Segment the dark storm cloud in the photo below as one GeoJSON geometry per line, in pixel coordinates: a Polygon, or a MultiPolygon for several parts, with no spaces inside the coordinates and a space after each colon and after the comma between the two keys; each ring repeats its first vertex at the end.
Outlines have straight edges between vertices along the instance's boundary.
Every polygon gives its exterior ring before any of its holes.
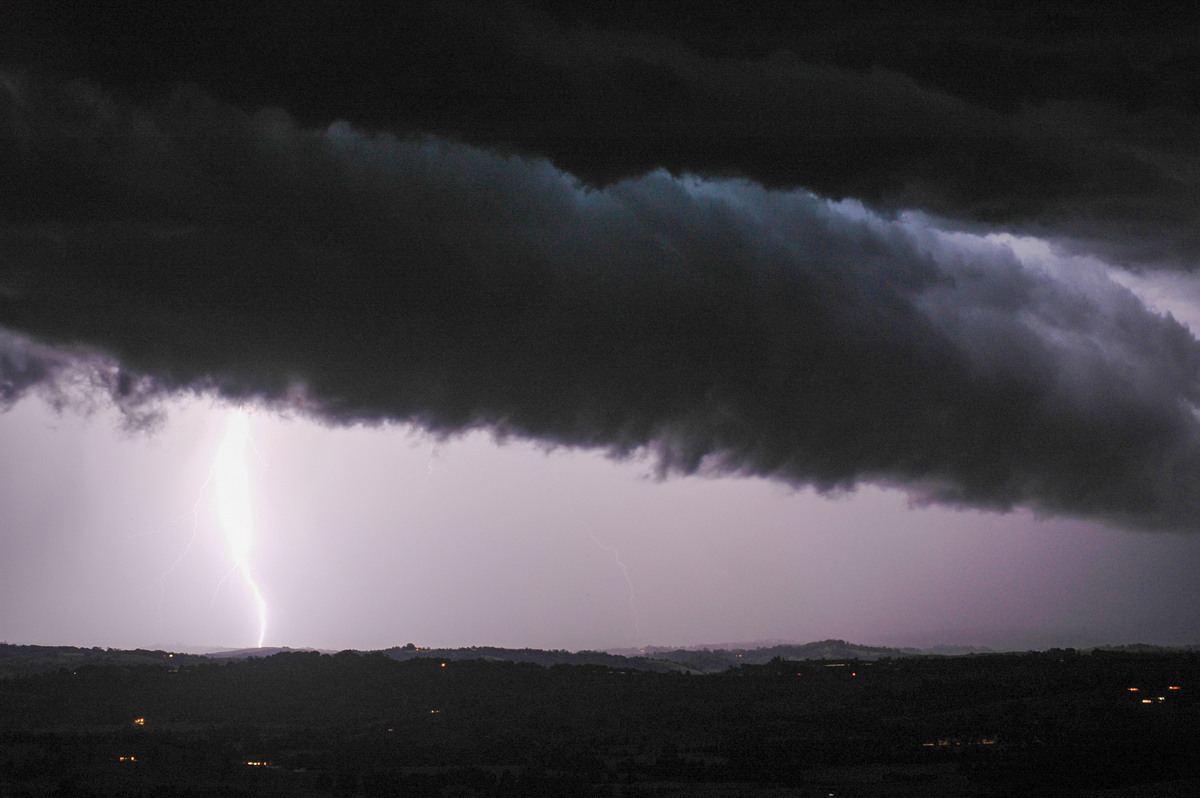
{"type": "Polygon", "coordinates": [[[9,344],[4,367],[12,396],[63,357],[98,376],[100,387],[135,408],[151,406],[157,392],[202,391],[297,406],[334,423],[404,420],[443,434],[473,428],[620,455],[650,451],[665,472],[753,475],[836,490],[864,481],[900,486],[918,500],[997,508],[1021,505],[1145,526],[1191,527],[1200,505],[1194,478],[1200,458],[1196,415],[1198,344],[1183,326],[1152,313],[1097,268],[1021,261],[1007,248],[974,236],[937,230],[918,214],[885,219],[852,202],[834,203],[809,193],[769,190],[745,180],[708,180],[658,171],[596,190],[540,160],[510,157],[460,144],[363,133],[344,123],[314,130],[299,126],[282,110],[243,112],[195,89],[179,89],[157,110],[119,100],[84,82],[64,84],[13,73],[5,76],[3,194],[0,198],[0,325],[54,347],[40,359],[9,344]]]}
{"type": "Polygon", "coordinates": [[[6,412],[28,394],[34,393],[59,412],[68,410],[87,414],[107,404],[114,406],[120,411],[124,426],[132,430],[152,429],[166,418],[160,406],[164,388],[153,379],[123,371],[118,363],[93,351],[53,348],[0,328],[0,412],[6,412]]]}
{"type": "Polygon", "coordinates": [[[1200,250],[1197,164],[1200,121],[1195,11],[1188,8],[1081,9],[1074,4],[861,3],[760,3],[749,13],[739,4],[701,2],[568,4],[306,2],[194,4],[58,4],[42,1],[15,4],[3,51],[16,63],[36,64],[68,77],[85,76],[145,102],[181,81],[249,110],[271,104],[287,108],[302,124],[322,126],[342,118],[362,127],[428,134],[550,159],[553,164],[597,187],[664,168],[672,172],[745,177],[769,187],[808,189],[822,196],[856,198],[882,209],[920,208],[958,221],[1053,237],[1124,263],[1194,268],[1200,250]]]}

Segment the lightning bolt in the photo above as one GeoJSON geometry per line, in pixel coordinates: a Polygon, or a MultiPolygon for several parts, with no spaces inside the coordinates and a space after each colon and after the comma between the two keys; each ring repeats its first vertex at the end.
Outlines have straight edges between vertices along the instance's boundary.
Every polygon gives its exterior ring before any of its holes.
{"type": "Polygon", "coordinates": [[[240,573],[253,595],[258,623],[257,647],[263,646],[266,631],[267,611],[265,599],[251,572],[250,555],[254,537],[253,508],[251,500],[249,471],[247,463],[251,441],[249,416],[240,409],[231,413],[222,441],[217,451],[210,476],[213,483],[219,519],[233,564],[230,574],[240,573]]]}
{"type": "Polygon", "coordinates": [[[637,639],[641,642],[642,636],[640,628],[640,618],[635,604],[634,593],[634,586],[627,567],[622,561],[618,550],[614,547],[605,545],[598,540],[592,532],[588,529],[588,535],[595,544],[602,549],[612,553],[617,564],[622,572],[628,588],[628,602],[633,617],[637,639]]]}
{"type": "MultiPolygon", "coordinates": [[[[199,509],[203,499],[204,493],[212,479],[213,469],[211,467],[204,482],[200,487],[196,499],[193,505],[191,531],[189,538],[184,548],[168,568],[159,576],[160,594],[160,605],[165,603],[166,579],[188,555],[198,535],[199,525],[199,509]]],[[[142,534],[155,534],[157,530],[150,532],[142,534]]]]}
{"type": "Polygon", "coordinates": [[[425,490],[429,489],[431,480],[436,473],[446,471],[445,467],[436,465],[441,453],[441,448],[437,443],[430,446],[426,467],[425,490]]]}

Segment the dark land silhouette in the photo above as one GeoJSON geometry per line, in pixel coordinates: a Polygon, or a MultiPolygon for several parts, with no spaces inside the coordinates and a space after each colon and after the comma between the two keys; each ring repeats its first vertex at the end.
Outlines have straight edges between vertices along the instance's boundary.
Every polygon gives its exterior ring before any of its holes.
{"type": "Polygon", "coordinates": [[[651,657],[491,648],[440,650],[407,646],[370,653],[284,651],[263,657],[217,658],[158,651],[0,645],[0,795],[7,796],[787,796],[1193,796],[1200,785],[1200,651],[1148,647],[932,656],[825,641],[810,649],[852,657],[788,658],[775,649],[685,652],[692,661],[676,662],[659,649],[651,657]]]}

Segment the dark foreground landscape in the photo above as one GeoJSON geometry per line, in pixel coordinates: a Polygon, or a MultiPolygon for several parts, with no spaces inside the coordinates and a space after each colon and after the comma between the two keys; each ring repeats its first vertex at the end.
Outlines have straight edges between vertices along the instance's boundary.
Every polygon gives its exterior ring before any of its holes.
{"type": "Polygon", "coordinates": [[[617,656],[480,649],[434,652],[410,647],[370,653],[283,652],[264,657],[219,660],[164,652],[0,646],[0,796],[793,796],[1192,796],[1200,793],[1200,653],[1192,651],[1111,650],[929,656],[884,656],[844,645],[825,649],[858,657],[802,659],[691,651],[692,662],[617,656]],[[750,662],[703,673],[700,657],[750,662]]]}

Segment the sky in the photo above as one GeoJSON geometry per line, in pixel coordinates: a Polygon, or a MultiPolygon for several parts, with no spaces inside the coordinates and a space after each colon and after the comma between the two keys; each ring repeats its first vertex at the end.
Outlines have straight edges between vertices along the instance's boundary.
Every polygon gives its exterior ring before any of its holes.
{"type": "Polygon", "coordinates": [[[875,4],[767,3],[753,16],[694,2],[607,5],[309,2],[171,8],[12,2],[0,29],[0,403],[0,640],[118,647],[492,645],[574,649],[837,638],[872,644],[1031,647],[1200,642],[1200,463],[1199,94],[1191,12],[1087,11],[1070,4],[965,9],[960,3],[875,4]]]}

